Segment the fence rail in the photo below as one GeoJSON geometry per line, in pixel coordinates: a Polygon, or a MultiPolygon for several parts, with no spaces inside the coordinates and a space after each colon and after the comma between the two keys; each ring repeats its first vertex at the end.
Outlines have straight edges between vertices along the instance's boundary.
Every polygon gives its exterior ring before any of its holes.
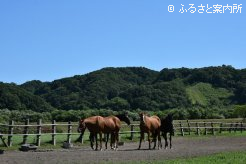
{"type": "MultiPolygon", "coordinates": [[[[68,123],[57,123],[54,119],[51,124],[43,123],[41,119],[35,124],[30,124],[29,120],[27,119],[24,124],[17,124],[12,120],[7,124],[0,124],[0,141],[2,141],[5,146],[11,147],[13,144],[13,136],[23,136],[23,144],[27,143],[28,136],[36,136],[36,145],[39,146],[41,145],[41,140],[42,136],[47,135],[51,135],[51,143],[56,146],[56,135],[65,135],[66,137],[65,142],[71,143],[71,135],[81,135],[78,139],[79,142],[83,143],[83,138],[81,134],[72,131],[74,127],[78,128],[78,124],[73,123],[72,124],[70,120],[68,123]],[[57,126],[66,126],[67,132],[63,132],[61,133],[57,131],[57,126]],[[34,127],[34,132],[36,128],[36,133],[30,133],[30,128],[34,127]],[[20,128],[22,132],[18,129],[18,133],[15,132],[15,128],[20,128]],[[50,132],[45,132],[44,128],[48,128],[50,132]],[[5,128],[5,132],[2,131],[3,128],[5,128]],[[5,140],[7,136],[7,144],[5,140]]],[[[229,133],[238,131],[242,132],[246,130],[246,123],[240,122],[229,123],[223,122],[193,122],[187,120],[186,122],[182,121],[174,123],[175,135],[179,135],[183,136],[187,135],[191,135],[191,133],[198,135],[204,134],[205,135],[210,134],[214,135],[217,133],[221,133],[224,131],[228,131],[229,133]]],[[[120,135],[125,134],[130,134],[130,140],[133,140],[135,135],[133,134],[139,133],[139,124],[132,124],[127,127],[130,130],[120,131],[120,135]]],[[[127,126],[126,124],[122,124],[122,126],[127,126]]]]}

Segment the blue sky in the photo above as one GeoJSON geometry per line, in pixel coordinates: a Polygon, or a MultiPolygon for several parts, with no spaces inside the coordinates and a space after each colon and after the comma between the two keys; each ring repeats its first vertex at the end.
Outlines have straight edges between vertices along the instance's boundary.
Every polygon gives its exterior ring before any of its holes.
{"type": "MultiPolygon", "coordinates": [[[[186,67],[191,68],[208,66],[231,65],[236,68],[245,68],[246,42],[246,2],[241,0],[168,0],[77,0],[0,0],[0,81],[20,84],[30,80],[52,81],[61,78],[91,72],[106,67],[142,66],[158,71],[164,68],[173,68],[186,67]],[[241,13],[229,13],[229,9],[223,13],[214,13],[210,14],[206,13],[207,5],[211,7],[218,4],[223,6],[237,4],[242,4],[241,13]],[[198,10],[202,3],[205,7],[204,13],[198,13],[198,10]],[[168,12],[168,5],[174,5],[174,12],[168,12]],[[180,13],[181,3],[188,12],[180,13]],[[189,4],[193,4],[196,9],[195,13],[191,13],[192,9],[189,4]]],[[[212,8],[211,11],[216,9],[212,8]]]]}

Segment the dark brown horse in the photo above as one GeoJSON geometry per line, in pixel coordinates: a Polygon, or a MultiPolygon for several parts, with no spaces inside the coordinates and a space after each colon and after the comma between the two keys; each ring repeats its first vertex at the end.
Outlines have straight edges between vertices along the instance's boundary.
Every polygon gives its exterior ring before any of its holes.
{"type": "Polygon", "coordinates": [[[172,137],[174,134],[173,119],[172,114],[168,114],[166,117],[161,119],[161,128],[162,136],[164,137],[165,141],[165,150],[168,146],[167,135],[167,133],[169,133],[170,149],[172,148],[172,137]]]}
{"type": "Polygon", "coordinates": [[[157,116],[152,116],[150,117],[143,113],[141,113],[139,114],[140,118],[140,133],[141,133],[139,145],[139,150],[141,147],[141,143],[144,138],[144,133],[147,133],[148,137],[149,145],[149,149],[151,149],[151,145],[150,134],[152,135],[154,143],[154,145],[153,149],[155,149],[156,145],[157,138],[158,136],[158,150],[161,146],[162,147],[160,134],[160,130],[161,122],[159,117],[157,116]]]}

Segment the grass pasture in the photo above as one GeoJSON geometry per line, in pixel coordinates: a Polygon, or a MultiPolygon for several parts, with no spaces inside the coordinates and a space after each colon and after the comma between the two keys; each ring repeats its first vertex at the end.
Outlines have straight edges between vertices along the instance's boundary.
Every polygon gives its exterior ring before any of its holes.
{"type": "Polygon", "coordinates": [[[127,162],[130,164],[130,163],[146,164],[164,164],[162,163],[169,164],[244,164],[246,160],[246,151],[242,151],[238,152],[227,152],[215,154],[211,155],[203,156],[188,158],[176,159],[161,161],[142,161],[138,162],[134,161],[135,162],[127,162]]]}

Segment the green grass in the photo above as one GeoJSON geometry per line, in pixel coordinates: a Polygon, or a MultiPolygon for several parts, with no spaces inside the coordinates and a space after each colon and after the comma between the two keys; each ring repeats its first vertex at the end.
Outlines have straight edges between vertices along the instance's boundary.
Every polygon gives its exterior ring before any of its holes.
{"type": "Polygon", "coordinates": [[[150,161],[132,162],[128,162],[126,163],[131,163],[150,164],[163,164],[161,163],[170,164],[244,164],[246,160],[246,151],[243,151],[239,152],[229,152],[216,154],[212,155],[198,157],[179,159],[168,160],[156,161],[150,161]]]}
{"type": "MultiPolygon", "coordinates": [[[[65,135],[57,135],[56,138],[56,146],[53,145],[51,141],[52,141],[52,139],[51,135],[45,135],[45,134],[41,136],[41,147],[40,145],[39,149],[58,149],[62,147],[64,142],[67,140],[67,136],[65,135]]],[[[7,148],[3,146],[1,140],[0,143],[0,148],[6,150],[15,150],[19,149],[21,145],[23,140],[23,136],[18,136],[14,135],[12,139],[13,143],[12,144],[13,146],[7,148]]],[[[84,136],[84,143],[82,144],[76,141],[79,136],[80,135],[71,135],[72,143],[77,146],[82,146],[89,145],[89,133],[85,133],[84,136]]],[[[36,142],[36,136],[28,136],[27,141],[27,143],[31,144],[35,144],[36,142]]],[[[6,141],[7,143],[7,140],[6,141]]]]}
{"type": "Polygon", "coordinates": [[[203,164],[235,164],[233,163],[240,164],[244,164],[246,160],[246,153],[245,151],[243,152],[239,152],[221,153],[219,154],[206,156],[193,158],[187,159],[185,159],[171,160],[164,163],[171,164],[187,164],[185,163],[193,164],[191,163],[196,164],[198,163],[203,164]]]}

